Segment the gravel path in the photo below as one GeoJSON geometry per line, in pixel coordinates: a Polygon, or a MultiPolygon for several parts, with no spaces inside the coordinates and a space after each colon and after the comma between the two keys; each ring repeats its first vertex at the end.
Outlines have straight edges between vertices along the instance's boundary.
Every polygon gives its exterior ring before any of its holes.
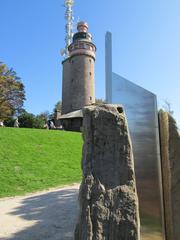
{"type": "Polygon", "coordinates": [[[21,197],[8,198],[0,199],[0,240],[72,240],[73,238],[74,227],[77,219],[78,205],[78,201],[77,203],[79,184],[66,187],[42,192],[21,197]]]}

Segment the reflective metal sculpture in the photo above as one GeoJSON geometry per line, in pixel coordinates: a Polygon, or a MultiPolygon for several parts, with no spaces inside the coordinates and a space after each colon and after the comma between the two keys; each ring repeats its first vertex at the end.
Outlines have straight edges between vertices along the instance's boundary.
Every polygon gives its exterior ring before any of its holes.
{"type": "MultiPolygon", "coordinates": [[[[140,209],[141,231],[141,240],[146,240],[153,239],[160,240],[164,239],[163,212],[161,174],[159,142],[158,124],[156,100],[156,96],[152,93],[114,73],[109,72],[106,78],[107,86],[110,87],[111,91],[107,90],[107,94],[109,94],[106,98],[110,103],[123,105],[127,116],[132,142],[135,165],[135,170],[140,209]]],[[[106,60],[106,64],[112,64],[110,58],[106,60]]],[[[111,43],[106,42],[106,47],[111,47],[111,43]]],[[[105,39],[109,41],[109,37],[105,39]]],[[[107,53],[110,52],[106,48],[107,53]]],[[[111,69],[107,66],[108,69],[111,69]]]]}

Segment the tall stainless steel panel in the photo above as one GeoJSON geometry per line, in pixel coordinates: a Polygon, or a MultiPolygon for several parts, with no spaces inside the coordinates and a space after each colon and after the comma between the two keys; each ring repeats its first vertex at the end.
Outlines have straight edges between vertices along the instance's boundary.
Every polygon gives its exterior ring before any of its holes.
{"type": "Polygon", "coordinates": [[[150,239],[163,240],[163,230],[161,208],[161,184],[160,182],[161,176],[159,148],[158,133],[157,106],[156,105],[156,96],[152,93],[112,72],[112,94],[111,103],[119,103],[124,106],[128,121],[128,123],[132,140],[133,150],[135,162],[135,170],[136,174],[137,188],[139,199],[141,223],[141,239],[144,240],[150,239]]]}
{"type": "Polygon", "coordinates": [[[162,188],[161,179],[161,171],[160,160],[159,143],[158,122],[157,113],[156,96],[152,93],[135,84],[112,72],[112,37],[109,31],[106,35],[105,47],[106,55],[106,99],[108,103],[121,104],[123,105],[127,116],[132,141],[135,163],[135,168],[138,194],[139,198],[141,227],[141,240],[161,240],[165,239],[164,233],[163,214],[162,188]]]}

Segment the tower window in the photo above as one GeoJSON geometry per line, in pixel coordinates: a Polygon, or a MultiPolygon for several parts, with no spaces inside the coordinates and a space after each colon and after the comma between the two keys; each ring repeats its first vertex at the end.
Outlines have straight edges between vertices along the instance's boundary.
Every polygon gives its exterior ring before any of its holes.
{"type": "Polygon", "coordinates": [[[89,73],[90,77],[92,74],[90,71],[89,73]]]}
{"type": "Polygon", "coordinates": [[[90,58],[89,60],[90,64],[92,62],[90,58]]]}
{"type": "Polygon", "coordinates": [[[90,102],[92,99],[92,97],[90,97],[90,102]]]}

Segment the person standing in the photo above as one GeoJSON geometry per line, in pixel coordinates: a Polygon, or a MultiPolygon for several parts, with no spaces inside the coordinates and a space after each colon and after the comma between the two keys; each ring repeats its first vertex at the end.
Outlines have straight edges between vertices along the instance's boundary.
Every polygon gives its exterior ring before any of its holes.
{"type": "Polygon", "coordinates": [[[14,127],[16,128],[19,128],[19,124],[18,119],[17,117],[14,123],[14,127]]]}

